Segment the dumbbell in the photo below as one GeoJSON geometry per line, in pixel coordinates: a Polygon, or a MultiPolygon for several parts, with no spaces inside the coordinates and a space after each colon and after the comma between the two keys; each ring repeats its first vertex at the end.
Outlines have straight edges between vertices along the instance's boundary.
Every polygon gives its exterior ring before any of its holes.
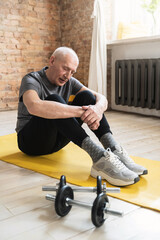
{"type": "Polygon", "coordinates": [[[84,207],[91,209],[91,217],[93,224],[97,227],[99,227],[105,222],[104,213],[115,215],[118,216],[122,216],[123,214],[122,212],[113,210],[106,206],[109,202],[108,198],[106,194],[102,192],[101,187],[101,178],[99,175],[97,178],[97,196],[93,203],[93,205],[89,203],[74,200],[74,196],[72,188],[70,186],[66,185],[66,179],[64,175],[62,175],[60,180],[59,189],[58,187],[57,195],[55,196],[48,194],[46,195],[46,199],[55,202],[55,210],[58,215],[62,217],[67,215],[70,211],[73,205],[84,207]]]}

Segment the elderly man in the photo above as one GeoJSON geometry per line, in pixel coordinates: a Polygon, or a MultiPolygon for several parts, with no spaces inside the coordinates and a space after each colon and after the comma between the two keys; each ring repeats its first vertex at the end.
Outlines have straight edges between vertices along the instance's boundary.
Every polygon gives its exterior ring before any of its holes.
{"type": "Polygon", "coordinates": [[[49,61],[49,66],[39,71],[27,74],[22,80],[19,96],[18,116],[16,129],[18,138],[18,146],[21,151],[29,155],[38,155],[49,154],[60,150],[71,141],[87,152],[91,157],[93,161],[93,165],[91,171],[93,177],[101,176],[113,185],[122,186],[133,184],[140,180],[138,175],[147,174],[147,169],[133,162],[126,152],[114,139],[108,123],[103,113],[107,108],[107,101],[104,96],[87,88],[72,76],[76,72],[79,62],[78,56],[72,49],[65,47],[59,47],[52,55],[49,61]],[[82,127],[83,122],[87,124],[97,137],[104,147],[101,147],[95,144],[82,127]],[[68,102],[70,95],[76,95],[73,101],[70,105],[68,102]]]}

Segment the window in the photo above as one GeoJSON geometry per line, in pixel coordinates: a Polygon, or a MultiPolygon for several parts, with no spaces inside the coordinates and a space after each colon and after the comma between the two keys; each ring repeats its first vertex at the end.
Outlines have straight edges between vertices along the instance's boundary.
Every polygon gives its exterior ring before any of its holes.
{"type": "Polygon", "coordinates": [[[123,39],[133,38],[140,37],[149,36],[160,35],[160,0],[113,0],[112,9],[113,15],[112,22],[113,26],[112,31],[112,40],[123,39]]]}

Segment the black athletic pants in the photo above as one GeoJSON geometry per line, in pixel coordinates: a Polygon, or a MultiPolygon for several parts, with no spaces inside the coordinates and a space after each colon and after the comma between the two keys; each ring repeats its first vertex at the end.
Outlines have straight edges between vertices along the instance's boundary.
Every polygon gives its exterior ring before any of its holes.
{"type": "MultiPolygon", "coordinates": [[[[58,151],[66,145],[71,141],[81,147],[82,141],[88,136],[84,129],[81,126],[83,123],[80,118],[53,119],[47,119],[39,117],[33,116],[31,119],[23,128],[18,134],[18,145],[20,150],[25,153],[29,155],[38,155],[49,154],[58,151]]],[[[72,103],[72,105],[78,106],[91,105],[95,105],[95,96],[91,92],[87,91],[83,91],[77,94],[72,103]]],[[[105,133],[110,132],[110,128],[108,123],[104,115],[97,130],[93,131],[98,138],[100,139],[105,133]]],[[[54,94],[47,97],[46,100],[55,101],[66,104],[63,98],[56,94],[54,94]]]]}

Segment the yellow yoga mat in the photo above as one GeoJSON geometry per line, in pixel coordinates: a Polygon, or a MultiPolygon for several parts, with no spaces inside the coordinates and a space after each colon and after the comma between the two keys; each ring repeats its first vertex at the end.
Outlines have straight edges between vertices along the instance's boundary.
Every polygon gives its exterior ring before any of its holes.
{"type": "MultiPolygon", "coordinates": [[[[92,164],[91,158],[89,157],[87,153],[73,143],[69,143],[68,145],[58,152],[52,154],[33,157],[32,156],[28,156],[19,151],[17,145],[16,134],[9,134],[11,135],[1,136],[0,139],[0,160],[25,168],[59,179],[61,175],[65,175],[68,183],[70,183],[81,186],[96,186],[96,180],[90,176],[90,171],[92,164]]],[[[140,206],[160,211],[160,161],[156,161],[137,157],[132,157],[134,161],[144,166],[148,169],[149,173],[148,175],[141,176],[139,182],[131,186],[121,187],[121,193],[108,194],[111,196],[140,206]]],[[[108,188],[112,186],[107,183],[108,188]]]]}

